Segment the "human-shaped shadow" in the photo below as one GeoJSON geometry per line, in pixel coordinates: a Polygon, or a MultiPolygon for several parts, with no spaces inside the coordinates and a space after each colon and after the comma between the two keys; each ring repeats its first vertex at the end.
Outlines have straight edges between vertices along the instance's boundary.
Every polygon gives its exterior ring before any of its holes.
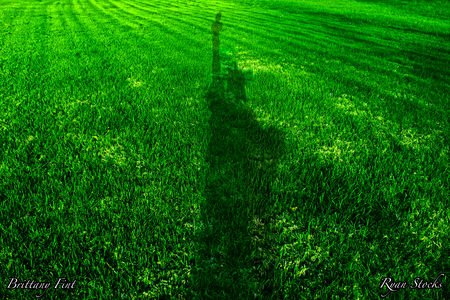
{"type": "MultiPolygon", "coordinates": [[[[237,63],[232,64],[227,76],[220,76],[219,35],[222,25],[219,21],[222,14],[218,14],[212,26],[213,36],[213,80],[205,95],[211,114],[209,122],[209,145],[205,154],[209,169],[204,178],[205,186],[201,208],[200,221],[202,225],[196,232],[196,243],[195,258],[197,266],[193,276],[197,291],[204,296],[208,293],[213,299],[223,299],[225,291],[226,297],[248,298],[247,295],[262,294],[271,294],[269,285],[255,287],[250,284],[242,270],[249,270],[263,266],[263,258],[256,256],[272,247],[275,238],[266,230],[277,208],[272,196],[271,185],[276,175],[278,161],[285,151],[284,133],[276,128],[270,126],[263,128],[259,123],[253,110],[246,103],[245,81],[244,74],[238,68],[237,63]],[[257,244],[251,242],[256,230],[263,239],[257,244]],[[210,294],[211,291],[217,291],[221,294],[210,294]],[[224,81],[228,81],[226,90],[224,81]],[[231,97],[241,101],[232,101],[231,97]]],[[[268,277],[252,273],[253,282],[268,282],[268,277]]]]}

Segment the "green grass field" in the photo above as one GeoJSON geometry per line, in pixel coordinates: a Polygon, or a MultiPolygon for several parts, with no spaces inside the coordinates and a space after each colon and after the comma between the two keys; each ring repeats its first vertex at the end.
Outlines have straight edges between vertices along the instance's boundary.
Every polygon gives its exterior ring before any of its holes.
{"type": "Polygon", "coordinates": [[[384,277],[414,285],[417,277],[432,283],[438,276],[442,288],[401,289],[388,295],[386,299],[449,299],[450,241],[450,127],[450,1],[261,0],[221,1],[85,0],[0,0],[0,299],[34,299],[45,292],[43,299],[376,299],[389,292],[388,287],[379,288],[384,277]],[[222,12],[220,37],[221,83],[212,85],[212,25],[218,12],[222,12]],[[233,81],[227,75],[226,63],[234,60],[247,76],[233,81]],[[51,282],[49,290],[19,288],[18,281],[51,282]],[[75,288],[53,287],[62,276],[75,288]]]}

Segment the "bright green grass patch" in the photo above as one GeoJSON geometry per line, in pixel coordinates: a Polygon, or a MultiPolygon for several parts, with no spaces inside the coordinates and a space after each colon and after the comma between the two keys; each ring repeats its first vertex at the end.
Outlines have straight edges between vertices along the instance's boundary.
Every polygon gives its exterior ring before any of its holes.
{"type": "MultiPolygon", "coordinates": [[[[11,277],[55,284],[61,276],[76,282],[76,289],[48,289],[44,298],[55,299],[375,299],[388,288],[379,289],[383,276],[413,284],[416,277],[431,281],[450,268],[449,217],[450,184],[449,155],[450,42],[449,8],[447,1],[359,1],[343,0],[311,1],[123,1],[0,1],[0,266],[3,287],[8,286],[11,277]],[[220,33],[223,83],[211,85],[212,47],[211,23],[221,10],[223,29],[220,33]],[[229,74],[234,60],[244,75],[237,80],[229,74]]],[[[439,279],[443,289],[400,290],[388,296],[404,299],[445,299],[449,274],[439,279]]],[[[2,289],[0,293],[7,299],[33,297],[44,290],[2,289]]]]}

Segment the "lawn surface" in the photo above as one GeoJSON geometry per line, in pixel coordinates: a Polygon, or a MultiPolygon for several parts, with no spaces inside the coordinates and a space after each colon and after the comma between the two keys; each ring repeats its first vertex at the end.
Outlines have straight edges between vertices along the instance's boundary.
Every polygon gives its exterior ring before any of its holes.
{"type": "Polygon", "coordinates": [[[390,291],[380,286],[384,277],[414,285],[417,276],[442,288],[401,289],[388,295],[388,299],[449,299],[450,241],[450,127],[450,4],[446,1],[369,1],[335,0],[276,1],[256,0],[228,1],[72,0],[0,1],[0,299],[32,299],[46,291],[18,288],[17,282],[51,282],[44,299],[377,299],[390,291]],[[221,83],[212,82],[212,24],[221,10],[223,27],[220,33],[221,83]],[[75,283],[75,288],[53,288],[60,277],[75,283]],[[236,61],[241,71],[227,72],[226,62],[236,61]]]}

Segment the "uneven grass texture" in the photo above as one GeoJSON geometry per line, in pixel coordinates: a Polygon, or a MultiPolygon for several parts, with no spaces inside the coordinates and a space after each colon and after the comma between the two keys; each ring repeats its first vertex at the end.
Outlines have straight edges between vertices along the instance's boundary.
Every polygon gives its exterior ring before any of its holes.
{"type": "Polygon", "coordinates": [[[388,295],[388,299],[449,299],[450,241],[449,101],[450,97],[450,6],[448,1],[368,1],[338,0],[272,1],[260,0],[224,1],[76,0],[0,1],[0,299],[30,299],[45,292],[44,299],[376,299],[390,291],[386,285],[379,289],[385,277],[415,285],[415,279],[442,284],[442,288],[401,289],[388,295]],[[222,61],[236,61],[239,68],[253,73],[252,78],[227,75],[218,85],[212,85],[212,24],[218,11],[222,12],[220,39],[222,61]],[[18,288],[18,281],[52,282],[48,291],[18,288]],[[52,288],[62,276],[76,288],[52,288]]]}

